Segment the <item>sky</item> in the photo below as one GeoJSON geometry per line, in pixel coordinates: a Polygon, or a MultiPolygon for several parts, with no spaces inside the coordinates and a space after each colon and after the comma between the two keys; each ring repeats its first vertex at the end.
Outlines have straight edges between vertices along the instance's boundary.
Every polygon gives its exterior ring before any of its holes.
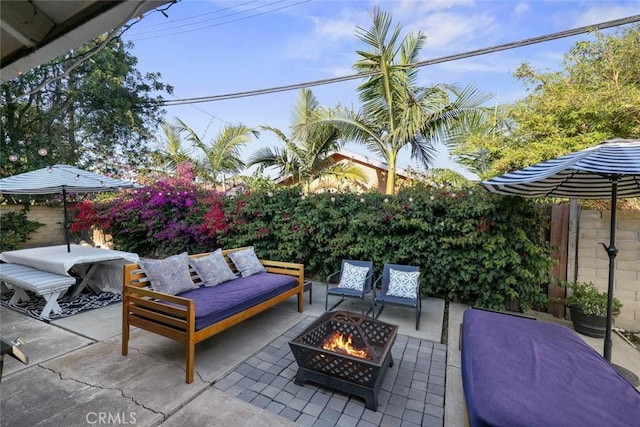
{"type": "MultiPolygon", "coordinates": [[[[423,61],[536,37],[611,20],[640,14],[640,1],[572,1],[422,0],[341,1],[337,0],[268,0],[251,1],[181,0],[165,11],[168,17],[157,11],[148,13],[123,34],[123,39],[134,43],[131,53],[138,58],[138,70],[142,72],[159,72],[163,82],[174,87],[174,94],[166,96],[167,100],[231,94],[348,76],[355,73],[352,66],[359,58],[356,52],[369,47],[357,38],[357,28],[368,30],[372,24],[371,14],[376,4],[393,17],[393,26],[400,23],[404,34],[421,30],[428,37],[418,60],[423,61]]],[[[560,71],[564,55],[580,40],[593,40],[591,35],[587,34],[420,68],[419,84],[426,86],[441,84],[472,85],[493,95],[487,105],[499,105],[513,102],[527,96],[527,88],[513,77],[513,72],[525,61],[541,72],[560,71]]],[[[225,125],[241,123],[253,128],[268,124],[288,134],[293,108],[300,90],[291,91],[188,105],[165,107],[167,121],[172,122],[177,117],[191,127],[205,143],[210,143],[225,125]]],[[[313,87],[312,91],[323,106],[331,107],[340,104],[358,109],[357,89],[360,79],[313,87]]],[[[243,153],[244,159],[263,146],[281,146],[277,138],[269,132],[261,132],[260,137],[247,145],[243,153]]],[[[474,176],[451,160],[446,148],[438,145],[438,155],[432,167],[449,168],[469,177],[474,176]]],[[[425,170],[411,158],[407,149],[399,155],[399,167],[425,170]]],[[[366,147],[348,144],[346,150],[371,156],[366,147]]]]}

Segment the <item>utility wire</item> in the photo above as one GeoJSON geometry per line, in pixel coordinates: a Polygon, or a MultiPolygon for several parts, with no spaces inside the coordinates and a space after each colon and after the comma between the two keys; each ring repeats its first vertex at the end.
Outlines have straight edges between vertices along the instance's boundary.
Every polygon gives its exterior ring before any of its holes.
{"type": "MultiPolygon", "coordinates": [[[[133,41],[138,41],[142,40],[155,39],[172,36],[185,33],[190,33],[192,32],[210,28],[228,24],[252,18],[296,6],[310,1],[312,0],[304,0],[289,4],[250,15],[215,23],[210,25],[200,26],[201,27],[187,29],[180,31],[176,31],[159,35],[150,35],[146,37],[138,37],[131,40],[133,41]]],[[[283,2],[284,0],[274,2],[238,12],[231,13],[220,17],[211,19],[209,21],[228,17],[263,8],[271,6],[277,3],[283,2]]],[[[182,26],[193,25],[197,25],[195,24],[182,25],[182,26]]],[[[155,30],[154,32],[163,31],[161,30],[155,30]]]]}
{"type": "MultiPolygon", "coordinates": [[[[640,21],[640,14],[600,23],[526,39],[494,46],[417,62],[411,66],[415,68],[419,68],[440,63],[448,62],[526,46],[578,35],[597,30],[605,29],[624,25],[640,21]]],[[[211,96],[188,98],[177,100],[161,101],[151,105],[168,106],[174,106],[218,101],[256,96],[330,84],[359,79],[379,74],[376,70],[371,72],[361,73],[319,80],[269,88],[211,96]]]]}
{"type": "Polygon", "coordinates": [[[198,24],[204,21],[202,18],[212,15],[215,15],[228,10],[232,9],[236,9],[243,6],[257,2],[257,0],[252,0],[242,3],[233,5],[228,7],[217,9],[213,11],[199,14],[177,19],[173,19],[169,22],[162,22],[155,24],[151,24],[145,25],[144,31],[132,32],[136,35],[148,34],[146,33],[153,31],[158,31],[157,29],[159,26],[161,30],[166,30],[175,24],[180,23],[187,21],[197,21],[192,23],[192,25],[198,24]]]}

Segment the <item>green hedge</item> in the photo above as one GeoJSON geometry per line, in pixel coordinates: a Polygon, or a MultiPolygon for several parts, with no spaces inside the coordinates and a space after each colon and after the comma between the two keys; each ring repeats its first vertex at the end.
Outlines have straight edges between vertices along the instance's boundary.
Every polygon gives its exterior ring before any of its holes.
{"type": "Polygon", "coordinates": [[[385,263],[420,265],[423,294],[493,309],[504,309],[509,300],[517,300],[523,308],[547,306],[543,292],[552,263],[549,246],[545,239],[545,228],[549,221],[539,206],[524,198],[495,196],[478,186],[453,190],[418,185],[404,190],[396,196],[345,193],[302,195],[298,188],[265,188],[231,197],[187,187],[170,189],[166,183],[95,205],[79,216],[85,225],[94,223],[113,236],[116,247],[126,250],[134,249],[142,256],[165,256],[185,250],[194,253],[216,249],[253,245],[261,258],[305,263],[306,277],[322,280],[338,268],[342,259],[366,259],[374,262],[376,278],[385,263]]]}
{"type": "Polygon", "coordinates": [[[341,259],[367,259],[373,261],[378,276],[384,263],[413,264],[421,267],[422,287],[425,294],[493,309],[504,309],[509,300],[517,300],[524,308],[546,306],[546,298],[541,288],[548,280],[548,273],[552,263],[549,246],[545,239],[545,226],[549,222],[539,207],[526,199],[491,195],[479,186],[453,192],[421,186],[407,189],[395,197],[378,194],[322,194],[301,196],[296,189],[275,190],[267,193],[253,194],[224,199],[223,207],[228,227],[216,233],[217,244],[222,247],[254,245],[260,256],[270,259],[304,262],[307,276],[321,280],[338,267],[341,259]]]}

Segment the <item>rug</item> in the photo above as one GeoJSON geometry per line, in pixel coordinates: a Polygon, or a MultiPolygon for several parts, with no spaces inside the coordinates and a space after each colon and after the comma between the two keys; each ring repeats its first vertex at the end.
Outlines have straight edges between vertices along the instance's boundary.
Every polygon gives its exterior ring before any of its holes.
{"type": "Polygon", "coordinates": [[[58,303],[63,311],[59,314],[51,312],[49,316],[49,320],[43,319],[39,316],[45,304],[45,299],[27,290],[30,301],[22,301],[14,305],[8,305],[14,292],[11,290],[2,294],[0,298],[0,305],[42,321],[47,322],[60,319],[78,314],[84,312],[108,306],[115,303],[122,301],[122,295],[109,292],[103,292],[98,295],[89,290],[85,291],[75,298],[70,295],[66,295],[58,299],[58,303]]]}
{"type": "Polygon", "coordinates": [[[352,426],[444,426],[444,414],[446,358],[446,345],[403,335],[398,335],[392,349],[394,364],[386,373],[378,397],[378,409],[374,411],[366,408],[364,399],[309,382],[301,386],[295,384],[294,380],[297,370],[297,364],[288,344],[314,320],[310,318],[300,322],[281,336],[238,365],[235,369],[216,382],[213,387],[303,426],[333,426],[337,425],[352,426]]]}

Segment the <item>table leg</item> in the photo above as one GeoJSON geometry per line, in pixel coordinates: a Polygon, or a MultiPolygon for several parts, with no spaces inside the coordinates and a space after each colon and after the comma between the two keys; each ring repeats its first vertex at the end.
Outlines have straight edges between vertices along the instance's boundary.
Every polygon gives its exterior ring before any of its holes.
{"type": "Polygon", "coordinates": [[[312,300],[313,286],[313,282],[311,281],[305,281],[303,287],[304,285],[304,292],[309,291],[309,302],[311,306],[312,304],[312,300]]]}
{"type": "Polygon", "coordinates": [[[97,263],[92,263],[86,272],[84,272],[80,269],[75,269],[76,273],[80,276],[82,280],[73,293],[71,297],[77,297],[84,289],[88,285],[96,294],[100,294],[100,291],[94,287],[90,281],[91,277],[97,268],[99,264],[97,263]]]}

